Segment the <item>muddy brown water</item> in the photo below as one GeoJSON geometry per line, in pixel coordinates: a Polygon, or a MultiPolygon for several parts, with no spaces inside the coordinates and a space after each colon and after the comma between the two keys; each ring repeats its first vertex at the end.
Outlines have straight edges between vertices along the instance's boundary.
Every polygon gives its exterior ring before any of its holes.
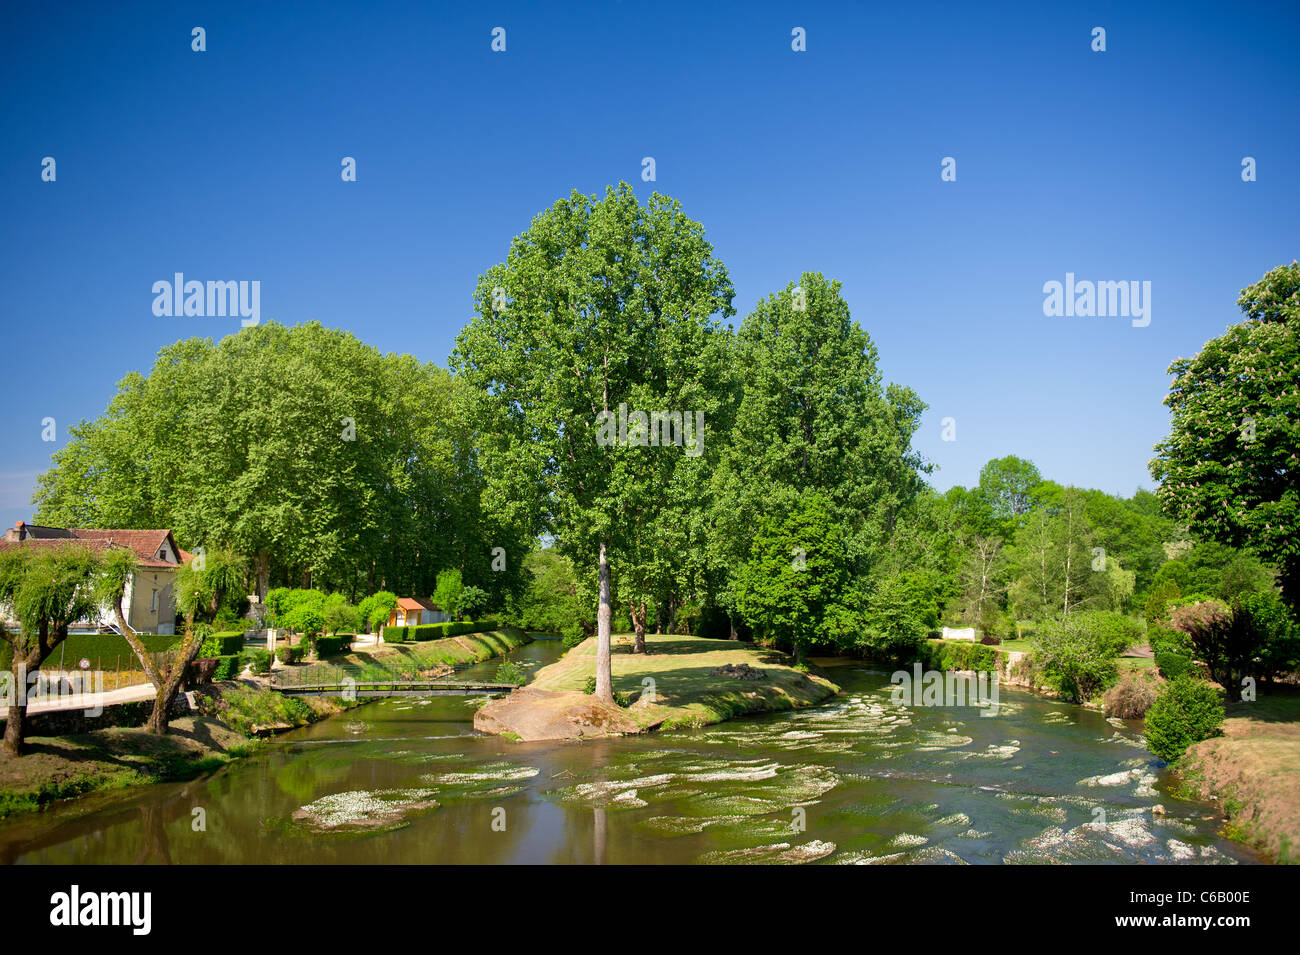
{"type": "MultiPolygon", "coordinates": [[[[1171,776],[1143,746],[1140,723],[1108,721],[1097,713],[1004,687],[997,716],[985,717],[975,708],[904,707],[893,704],[888,673],[847,665],[832,672],[843,694],[816,709],[742,719],[695,731],[570,743],[515,743],[473,732],[471,703],[464,698],[396,699],[372,703],[281,737],[260,752],[202,779],[89,797],[0,824],[0,861],[16,863],[733,863],[758,862],[1003,864],[1056,862],[1217,864],[1260,861],[1253,853],[1217,834],[1221,823],[1211,806],[1174,796],[1171,776]]],[[[530,671],[559,657],[559,643],[538,641],[509,654],[530,671]]],[[[463,672],[467,678],[492,678],[499,660],[463,672]]]]}

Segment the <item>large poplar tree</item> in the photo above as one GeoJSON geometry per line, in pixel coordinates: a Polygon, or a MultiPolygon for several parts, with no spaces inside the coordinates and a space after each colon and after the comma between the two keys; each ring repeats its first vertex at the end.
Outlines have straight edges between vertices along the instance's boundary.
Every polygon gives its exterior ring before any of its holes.
{"type": "Polygon", "coordinates": [[[599,198],[575,192],[538,215],[527,230],[512,242],[505,261],[481,275],[476,294],[477,315],[459,335],[451,365],[473,385],[478,397],[474,420],[485,430],[483,468],[493,500],[509,501],[517,519],[532,518],[537,529],[555,533],[559,548],[583,572],[598,575],[596,696],[612,703],[610,640],[612,588],[611,558],[618,552],[621,568],[634,571],[650,550],[643,526],[658,519],[661,496],[681,470],[695,468],[710,453],[726,362],[724,335],[716,320],[732,314],[733,285],[699,225],[684,215],[678,202],[655,193],[643,207],[629,184],[621,183],[599,198]],[[596,438],[609,416],[637,411],[703,414],[702,455],[688,454],[685,446],[641,446],[628,428],[630,441],[603,446],[596,438]]]}

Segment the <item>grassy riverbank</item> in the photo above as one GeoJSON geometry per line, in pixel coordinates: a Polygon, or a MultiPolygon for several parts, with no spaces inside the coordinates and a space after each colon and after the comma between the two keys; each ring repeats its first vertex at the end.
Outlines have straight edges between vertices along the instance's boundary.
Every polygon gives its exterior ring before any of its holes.
{"type": "Polygon", "coordinates": [[[1263,690],[1256,701],[1228,705],[1222,736],[1193,745],[1176,765],[1179,775],[1198,795],[1220,803],[1229,821],[1225,834],[1261,850],[1279,863],[1300,864],[1300,692],[1282,687],[1263,690]]]}
{"type": "Polygon", "coordinates": [[[614,693],[635,702],[615,713],[601,714],[595,698],[583,693],[595,669],[596,639],[591,638],[568,652],[562,659],[540,670],[527,689],[509,698],[487,704],[481,712],[495,717],[476,726],[527,739],[601,735],[602,731],[631,732],[704,726],[747,714],[787,710],[815,705],[836,694],[838,688],[826,678],[793,669],[786,655],[734,641],[673,635],[646,635],[648,654],[633,654],[631,634],[615,635],[611,654],[614,693]],[[739,679],[714,672],[725,666],[746,666],[763,671],[759,679],[739,679]],[[565,721],[583,731],[570,734],[556,724],[565,721]],[[653,680],[653,701],[645,689],[653,680]],[[537,728],[536,736],[524,728],[537,728]]]}
{"type": "Polygon", "coordinates": [[[344,701],[324,698],[291,699],[256,686],[229,682],[203,687],[199,698],[200,714],[173,719],[169,734],[155,737],[143,727],[109,727],[82,734],[53,737],[31,736],[26,741],[24,754],[17,758],[0,756],[0,819],[18,813],[39,810],[54,802],[96,792],[192,778],[213,771],[257,748],[249,734],[266,729],[288,729],[314,722],[349,708],[344,701]]]}
{"type": "Polygon", "coordinates": [[[314,671],[324,675],[332,668],[340,666],[386,668],[397,667],[434,668],[446,666],[450,667],[485,662],[531,642],[532,638],[517,628],[506,626],[495,630],[429,641],[371,646],[332,656],[318,663],[294,666],[294,683],[310,682],[314,671]]]}

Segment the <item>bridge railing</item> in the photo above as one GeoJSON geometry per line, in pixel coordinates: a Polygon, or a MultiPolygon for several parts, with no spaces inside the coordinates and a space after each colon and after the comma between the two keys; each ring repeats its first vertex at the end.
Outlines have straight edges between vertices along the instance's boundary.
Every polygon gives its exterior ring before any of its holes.
{"type": "Polygon", "coordinates": [[[389,682],[396,681],[404,682],[457,681],[457,672],[477,664],[469,664],[452,667],[450,673],[445,665],[395,664],[391,665],[316,664],[278,668],[272,673],[272,682],[279,686],[290,686],[338,684],[350,679],[357,683],[389,682]]]}

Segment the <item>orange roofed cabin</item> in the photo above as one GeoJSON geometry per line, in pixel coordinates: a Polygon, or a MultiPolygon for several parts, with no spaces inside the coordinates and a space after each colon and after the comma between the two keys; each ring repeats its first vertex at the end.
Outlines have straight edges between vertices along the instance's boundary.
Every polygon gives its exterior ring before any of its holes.
{"type": "Polygon", "coordinates": [[[390,613],[388,626],[411,626],[446,622],[449,618],[437,605],[430,600],[418,598],[399,598],[395,607],[390,613]]]}

